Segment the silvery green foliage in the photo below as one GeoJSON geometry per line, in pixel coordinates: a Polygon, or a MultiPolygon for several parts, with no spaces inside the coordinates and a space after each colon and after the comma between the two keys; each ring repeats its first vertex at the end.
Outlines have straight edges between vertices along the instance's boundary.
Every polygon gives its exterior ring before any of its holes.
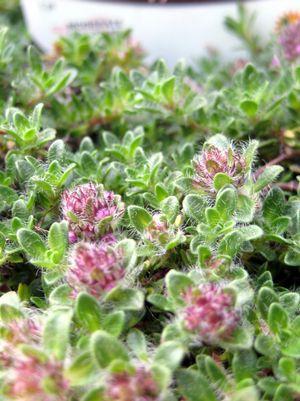
{"type": "Polygon", "coordinates": [[[0,291],[0,398],[4,400],[42,401],[297,401],[300,396],[300,326],[299,303],[300,232],[299,163],[300,66],[286,59],[276,36],[269,45],[263,45],[251,30],[254,23],[241,7],[238,20],[227,19],[226,24],[244,43],[249,52],[248,59],[225,64],[218,55],[212,54],[191,68],[180,63],[171,71],[161,59],[152,66],[144,65],[142,48],[131,40],[129,32],[99,36],[77,35],[59,40],[52,55],[44,55],[28,42],[17,4],[0,1],[1,19],[7,26],[0,29],[0,202],[0,291]]]}

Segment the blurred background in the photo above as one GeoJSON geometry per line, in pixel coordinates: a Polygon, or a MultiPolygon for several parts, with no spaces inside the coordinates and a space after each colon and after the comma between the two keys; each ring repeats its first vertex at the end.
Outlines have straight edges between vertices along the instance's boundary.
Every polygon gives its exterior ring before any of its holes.
{"type": "MultiPolygon", "coordinates": [[[[156,1],[137,0],[133,1],[111,0],[22,0],[22,6],[28,28],[33,40],[45,51],[50,52],[54,43],[59,36],[65,36],[74,32],[87,33],[112,32],[129,28],[133,29],[133,40],[141,42],[148,56],[148,62],[162,56],[169,65],[173,65],[178,59],[185,58],[189,61],[206,53],[208,48],[212,51],[217,48],[225,59],[230,59],[234,55],[243,57],[238,40],[226,28],[224,22],[226,16],[237,17],[237,1],[203,1],[198,0],[182,1],[178,0],[156,1]]],[[[248,22],[262,38],[268,38],[273,31],[277,20],[284,13],[290,11],[300,11],[300,0],[253,0],[243,2],[251,13],[256,12],[258,17],[248,22]]],[[[247,35],[247,32],[241,32],[241,35],[247,35]]]]}

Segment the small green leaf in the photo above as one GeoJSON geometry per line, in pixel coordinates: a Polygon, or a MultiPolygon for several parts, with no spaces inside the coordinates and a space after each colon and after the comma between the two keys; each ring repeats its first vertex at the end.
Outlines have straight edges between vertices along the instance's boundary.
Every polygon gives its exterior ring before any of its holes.
{"type": "Polygon", "coordinates": [[[174,99],[175,82],[175,77],[173,76],[169,78],[162,84],[162,88],[161,89],[164,96],[166,100],[170,103],[172,103],[174,99]]]}
{"type": "Polygon", "coordinates": [[[278,235],[283,233],[287,231],[288,228],[291,221],[291,218],[288,216],[281,216],[283,217],[279,217],[272,221],[271,226],[272,224],[271,230],[272,228],[272,234],[274,235],[278,235]]]}
{"type": "Polygon", "coordinates": [[[235,329],[235,330],[231,338],[225,341],[224,340],[220,342],[224,348],[234,350],[239,350],[250,349],[252,345],[253,341],[253,330],[249,327],[244,327],[240,326],[235,329]]]}
{"type": "Polygon", "coordinates": [[[263,235],[263,231],[259,226],[255,225],[249,225],[240,228],[238,232],[242,234],[244,240],[247,241],[253,240],[259,238],[263,235]]]}
{"type": "Polygon", "coordinates": [[[248,145],[243,153],[244,158],[245,158],[247,170],[248,169],[250,170],[252,166],[255,159],[256,153],[257,155],[257,150],[259,146],[259,141],[255,140],[250,140],[252,141],[249,141],[248,145]]]}
{"type": "Polygon", "coordinates": [[[138,231],[143,232],[146,227],[152,222],[152,218],[151,214],[141,207],[130,205],[128,209],[128,213],[130,220],[131,223],[138,231]]]}
{"type": "Polygon", "coordinates": [[[13,217],[18,217],[20,220],[25,221],[29,218],[30,214],[26,204],[22,199],[20,199],[13,203],[12,212],[13,217]]]}
{"type": "Polygon", "coordinates": [[[282,357],[284,358],[281,358],[278,365],[279,369],[280,375],[283,376],[291,382],[296,381],[297,377],[297,373],[296,371],[297,369],[296,364],[294,359],[286,357],[282,357]]]}
{"type": "Polygon", "coordinates": [[[293,314],[297,312],[299,307],[300,301],[300,294],[299,294],[295,292],[289,292],[280,296],[279,301],[280,303],[287,312],[293,314]]]}
{"type": "Polygon", "coordinates": [[[37,259],[43,259],[47,250],[45,243],[43,241],[39,235],[31,230],[23,228],[17,231],[17,238],[19,243],[26,253],[31,257],[37,259]]]}
{"type": "Polygon", "coordinates": [[[218,191],[223,188],[223,187],[232,183],[232,179],[227,174],[223,173],[218,173],[214,176],[213,185],[214,183],[214,188],[218,191]]]}
{"type": "Polygon", "coordinates": [[[89,383],[94,379],[95,379],[95,375],[96,371],[94,362],[90,353],[85,351],[84,353],[76,357],[72,364],[68,368],[65,374],[67,379],[69,380],[72,386],[80,386],[85,385],[89,383]]]}
{"type": "Polygon", "coordinates": [[[66,151],[64,142],[60,139],[55,141],[50,145],[48,152],[48,160],[50,163],[55,160],[59,162],[60,162],[63,160],[66,151]]]}
{"type": "Polygon", "coordinates": [[[44,350],[52,355],[59,360],[63,360],[65,358],[69,340],[69,334],[72,316],[73,312],[67,308],[66,310],[62,310],[50,312],[49,316],[47,317],[44,329],[43,336],[43,340],[44,350]]]}
{"type": "Polygon", "coordinates": [[[220,221],[220,215],[218,211],[214,208],[206,208],[205,212],[205,216],[208,223],[211,227],[214,227],[218,225],[220,221]]]}
{"type": "Polygon", "coordinates": [[[56,93],[64,89],[72,83],[76,77],[77,73],[78,72],[74,69],[68,69],[70,70],[66,70],[62,76],[55,83],[46,93],[46,96],[51,96],[56,93]]]}
{"type": "Polygon", "coordinates": [[[135,354],[139,359],[147,359],[147,347],[146,340],[144,335],[140,330],[136,329],[132,329],[129,333],[127,337],[127,344],[129,347],[135,354]]]}
{"type": "Polygon", "coordinates": [[[233,358],[232,365],[233,372],[236,379],[239,382],[245,379],[253,377],[258,369],[257,366],[257,357],[254,351],[250,350],[242,350],[235,353],[233,358]]]}
{"type": "Polygon", "coordinates": [[[172,303],[164,296],[160,294],[155,293],[148,295],[147,301],[151,303],[156,307],[159,309],[166,311],[172,311],[173,309],[174,308],[172,303]]]}
{"type": "Polygon", "coordinates": [[[166,216],[167,220],[171,223],[174,223],[179,211],[179,204],[178,199],[174,196],[170,196],[166,198],[161,202],[161,209],[162,213],[166,216]]]}
{"type": "MultiPolygon", "coordinates": [[[[294,398],[295,391],[286,384],[279,384],[278,388],[276,390],[273,400],[276,401],[295,401],[295,396],[294,398]]],[[[297,393],[299,393],[299,387],[297,390],[297,393]]]]}
{"type": "Polygon", "coordinates": [[[285,169],[281,166],[275,165],[274,166],[270,166],[265,168],[264,170],[259,176],[255,184],[254,185],[254,191],[257,192],[261,191],[264,188],[271,183],[276,180],[276,179],[279,175],[285,169]]]}
{"type": "Polygon", "coordinates": [[[204,361],[205,365],[206,372],[210,380],[211,384],[225,391],[225,390],[228,386],[228,381],[224,371],[223,371],[221,367],[217,365],[217,364],[213,359],[212,357],[208,356],[206,356],[204,361]]]}
{"type": "Polygon", "coordinates": [[[204,211],[206,204],[205,200],[199,195],[193,194],[189,194],[184,198],[183,203],[183,209],[186,215],[196,220],[196,221],[200,221],[202,219],[204,211]]]}
{"type": "MultiPolygon", "coordinates": [[[[172,375],[170,370],[164,366],[162,365],[152,364],[151,367],[151,371],[153,375],[154,381],[158,384],[159,388],[162,392],[166,390],[167,390],[171,383],[172,379],[172,375]]],[[[162,401],[175,401],[175,400],[172,395],[168,392],[166,396],[167,397],[162,398],[162,401]]]]}
{"type": "MultiPolygon", "coordinates": [[[[49,302],[51,306],[55,306],[53,305],[59,306],[66,305],[66,306],[70,305],[71,306],[73,302],[72,297],[72,291],[70,287],[66,284],[62,284],[52,290],[49,296],[49,302]]],[[[61,279],[61,276],[58,278],[61,279]]]]}
{"type": "Polygon", "coordinates": [[[247,196],[242,194],[238,194],[237,201],[236,215],[236,219],[240,222],[245,223],[250,223],[253,219],[254,214],[256,205],[254,200],[251,198],[247,196]]]}
{"type": "Polygon", "coordinates": [[[174,341],[167,341],[162,344],[158,347],[154,356],[154,363],[160,366],[164,366],[168,368],[173,371],[178,367],[184,355],[184,349],[181,343],[174,341]]]}
{"type": "Polygon", "coordinates": [[[108,367],[110,364],[116,360],[129,361],[129,357],[126,349],[122,343],[113,336],[103,331],[98,331],[93,334],[91,340],[91,344],[92,354],[99,367],[103,369],[108,367]]]}
{"type": "Polygon", "coordinates": [[[0,210],[4,209],[3,208],[3,206],[10,205],[14,202],[17,201],[19,196],[18,195],[16,191],[15,191],[9,187],[2,185],[0,185],[0,205],[1,203],[0,210]]]}
{"type": "Polygon", "coordinates": [[[41,74],[43,70],[43,69],[40,52],[33,46],[29,46],[28,49],[28,57],[30,66],[33,71],[37,74],[41,74]]]}
{"type": "Polygon", "coordinates": [[[275,302],[276,303],[272,303],[269,309],[268,316],[268,323],[270,328],[273,333],[278,334],[284,329],[287,328],[288,324],[289,321],[288,316],[285,310],[280,304],[275,302]]]}
{"type": "Polygon", "coordinates": [[[233,215],[235,211],[237,203],[237,194],[234,188],[226,188],[218,192],[215,206],[221,217],[222,215],[224,219],[224,220],[233,215]]]}
{"type": "Polygon", "coordinates": [[[99,305],[96,299],[90,295],[82,292],[77,297],[75,307],[75,311],[76,315],[80,322],[85,328],[91,332],[93,332],[100,329],[102,316],[101,310],[99,305]]]}
{"type": "Polygon", "coordinates": [[[117,249],[121,252],[123,259],[124,267],[128,270],[132,269],[135,266],[137,258],[136,247],[136,243],[133,239],[129,239],[127,238],[118,242],[117,247],[117,249]]]}
{"type": "Polygon", "coordinates": [[[255,101],[249,100],[245,100],[241,102],[240,105],[241,110],[246,114],[247,114],[247,116],[251,117],[255,116],[258,110],[258,105],[255,101]]]}
{"type": "Polygon", "coordinates": [[[181,301],[183,293],[187,288],[193,285],[193,281],[186,275],[180,272],[174,271],[176,270],[172,270],[167,274],[166,279],[166,284],[167,290],[169,295],[176,300],[177,300],[181,301]]]}
{"type": "Polygon", "coordinates": [[[281,345],[281,351],[283,355],[294,358],[300,358],[300,339],[298,335],[293,333],[290,338],[284,341],[284,344],[281,345]]]}
{"type": "Polygon", "coordinates": [[[179,389],[179,393],[184,396],[187,401],[217,401],[217,397],[210,385],[207,379],[200,372],[192,370],[180,370],[177,376],[177,380],[179,389]]]}
{"type": "Polygon", "coordinates": [[[106,316],[103,321],[103,330],[104,330],[108,333],[116,337],[117,337],[121,334],[124,327],[125,321],[125,315],[123,311],[115,311],[106,316]]]}
{"type": "Polygon", "coordinates": [[[139,310],[143,309],[144,305],[144,293],[140,290],[129,288],[123,288],[117,287],[109,292],[105,299],[106,301],[111,303],[117,308],[124,310],[139,310]]]}
{"type": "Polygon", "coordinates": [[[278,353],[274,339],[271,336],[267,335],[260,334],[256,337],[254,345],[256,350],[263,355],[268,356],[266,357],[276,358],[277,353],[278,353]]]}
{"type": "Polygon", "coordinates": [[[56,222],[51,225],[48,235],[48,243],[51,250],[54,251],[59,260],[63,257],[65,253],[68,246],[68,230],[67,223],[63,221],[59,223],[56,222]]]}
{"type": "Polygon", "coordinates": [[[219,245],[218,254],[232,258],[240,251],[241,246],[244,241],[244,239],[243,234],[237,231],[233,232],[225,235],[223,239],[221,241],[219,245]]]}
{"type": "Polygon", "coordinates": [[[296,248],[292,248],[292,246],[287,252],[284,258],[284,261],[287,265],[292,266],[299,267],[300,265],[300,250],[296,248]]]}
{"type": "Polygon", "coordinates": [[[267,320],[268,313],[270,305],[274,302],[278,302],[278,300],[279,300],[277,295],[271,288],[267,287],[262,287],[259,291],[257,297],[257,306],[260,313],[263,319],[267,320]]]}
{"type": "Polygon", "coordinates": [[[93,157],[91,156],[89,152],[85,151],[81,153],[80,163],[85,176],[89,176],[95,174],[97,171],[97,164],[93,157]]]}

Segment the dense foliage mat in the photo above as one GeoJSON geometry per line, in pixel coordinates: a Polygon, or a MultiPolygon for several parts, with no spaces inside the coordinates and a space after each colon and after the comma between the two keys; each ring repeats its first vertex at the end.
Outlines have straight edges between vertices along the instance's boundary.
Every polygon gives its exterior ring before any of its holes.
{"type": "Polygon", "coordinates": [[[255,401],[263,400],[290,401],[300,400],[300,318],[299,314],[300,216],[299,180],[300,132],[300,16],[296,13],[287,14],[278,23],[268,43],[264,43],[253,32],[253,18],[240,7],[238,19],[227,18],[226,26],[240,38],[245,50],[245,57],[226,63],[215,50],[190,67],[179,62],[171,71],[161,59],[151,66],[144,62],[142,47],[131,39],[129,32],[92,36],[76,34],[58,41],[52,55],[43,55],[31,44],[16,1],[1,1],[0,62],[0,212],[0,322],[1,400],[44,401],[255,401]]]}

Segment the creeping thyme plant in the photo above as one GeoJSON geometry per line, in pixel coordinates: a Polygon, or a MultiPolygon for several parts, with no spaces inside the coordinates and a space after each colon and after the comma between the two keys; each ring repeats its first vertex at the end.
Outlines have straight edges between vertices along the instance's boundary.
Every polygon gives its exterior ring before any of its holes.
{"type": "Polygon", "coordinates": [[[129,32],[91,36],[77,34],[59,39],[50,55],[43,54],[31,44],[15,1],[1,1],[0,62],[0,210],[1,214],[0,229],[0,400],[7,401],[295,401],[300,400],[300,321],[299,306],[300,228],[299,165],[300,151],[300,14],[292,12],[280,18],[267,44],[255,35],[252,18],[240,7],[238,19],[226,18],[226,26],[243,42],[245,58],[226,62],[214,51],[191,67],[180,63],[170,70],[161,59],[151,66],[143,60],[143,48],[132,40],[129,32]]]}

